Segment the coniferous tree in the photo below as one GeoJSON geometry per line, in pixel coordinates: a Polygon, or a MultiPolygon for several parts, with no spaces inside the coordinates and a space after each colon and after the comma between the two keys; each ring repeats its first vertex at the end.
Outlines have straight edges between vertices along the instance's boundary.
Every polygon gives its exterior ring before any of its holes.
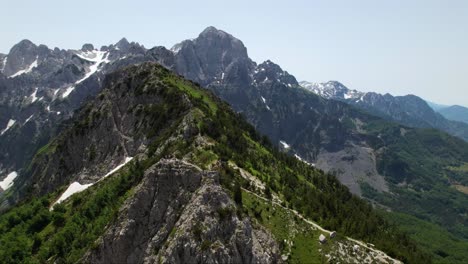
{"type": "Polygon", "coordinates": [[[236,182],[234,190],[234,200],[238,206],[242,207],[243,203],[242,202],[242,193],[240,185],[238,182],[236,182]]]}

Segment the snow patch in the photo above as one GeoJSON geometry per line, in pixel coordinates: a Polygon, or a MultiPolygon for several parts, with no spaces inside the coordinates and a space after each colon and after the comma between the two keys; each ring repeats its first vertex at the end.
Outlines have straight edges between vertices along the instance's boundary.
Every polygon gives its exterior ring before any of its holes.
{"type": "Polygon", "coordinates": [[[126,157],[123,163],[119,165],[109,172],[102,178],[99,180],[101,180],[111,175],[117,171],[128,163],[134,158],[132,157],[126,157]]]}
{"type": "Polygon", "coordinates": [[[266,100],[262,95],[261,98],[263,102],[266,106],[267,109],[270,110],[271,110],[267,103],[266,104],[266,100]]]}
{"type": "Polygon", "coordinates": [[[74,194],[77,193],[81,192],[93,185],[92,183],[88,184],[81,185],[81,184],[77,182],[73,182],[54,204],[58,204],[62,202],[74,194]]]}
{"type": "Polygon", "coordinates": [[[284,141],[280,141],[280,142],[285,149],[289,149],[290,147],[291,146],[284,141]]]}
{"type": "Polygon", "coordinates": [[[74,84],[73,86],[68,87],[62,95],[62,98],[64,98],[68,97],[71,92],[75,89],[75,88],[74,84]]]}
{"type": "Polygon", "coordinates": [[[314,83],[303,81],[299,83],[302,87],[322,97],[329,99],[335,99],[354,100],[355,102],[359,102],[363,100],[365,93],[355,90],[351,90],[339,83],[334,81],[330,81],[326,83],[314,83]]]}
{"type": "Polygon", "coordinates": [[[38,66],[38,56],[36,56],[36,60],[27,67],[26,69],[20,70],[14,74],[8,77],[9,78],[13,78],[20,75],[31,72],[32,70],[38,66]]]}
{"type": "Polygon", "coordinates": [[[25,124],[31,120],[34,115],[33,113],[32,115],[27,118],[24,123],[25,124]]]}
{"type": "Polygon", "coordinates": [[[364,96],[368,93],[364,93],[357,101],[358,102],[363,102],[364,100],[363,101],[364,96]]]}
{"type": "Polygon", "coordinates": [[[29,96],[33,99],[31,99],[31,103],[35,103],[33,102],[37,101],[38,98],[36,96],[38,89],[39,88],[35,88],[34,92],[29,96]]]}
{"type": "Polygon", "coordinates": [[[93,62],[95,63],[89,67],[89,69],[88,73],[86,73],[84,77],[77,81],[71,86],[67,88],[65,92],[62,94],[62,98],[64,98],[68,97],[70,93],[74,90],[76,86],[87,79],[92,75],[98,71],[101,65],[101,64],[110,62],[111,61],[107,58],[108,56],[108,52],[99,51],[97,50],[92,50],[94,51],[90,51],[78,53],[76,55],[81,58],[88,61],[93,62]]]}
{"type": "Polygon", "coordinates": [[[95,183],[83,184],[83,185],[78,182],[73,182],[54,204],[52,205],[51,210],[53,210],[53,206],[62,202],[74,194],[77,193],[81,192],[85,190],[98,182],[102,181],[102,180],[111,175],[120,169],[133,159],[133,157],[126,157],[123,163],[119,165],[113,169],[96,182],[95,183]]]}
{"type": "Polygon", "coordinates": [[[294,154],[294,157],[300,161],[307,164],[307,165],[315,167],[315,164],[314,163],[310,163],[303,159],[303,158],[296,154],[294,154]]]}
{"type": "Polygon", "coordinates": [[[77,56],[84,60],[90,61],[91,62],[100,63],[106,61],[104,62],[108,62],[110,61],[106,59],[108,54],[109,53],[105,51],[93,50],[92,51],[88,51],[84,52],[81,51],[76,53],[77,56]]]}
{"type": "Polygon", "coordinates": [[[16,120],[10,119],[7,124],[6,128],[5,129],[1,131],[0,135],[2,135],[10,129],[16,122],[16,120]]]}
{"type": "Polygon", "coordinates": [[[12,186],[13,186],[14,182],[13,182],[16,177],[18,176],[17,172],[13,171],[14,172],[9,173],[6,178],[2,181],[0,181],[0,188],[4,190],[6,190],[12,186]]]}

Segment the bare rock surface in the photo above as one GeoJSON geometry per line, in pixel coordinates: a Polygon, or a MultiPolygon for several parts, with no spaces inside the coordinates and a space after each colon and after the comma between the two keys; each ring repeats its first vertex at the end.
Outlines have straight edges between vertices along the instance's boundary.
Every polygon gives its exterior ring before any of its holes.
{"type": "Polygon", "coordinates": [[[248,218],[238,216],[235,204],[218,182],[218,176],[216,172],[204,171],[193,165],[180,160],[172,159],[165,159],[152,166],[145,172],[145,176],[141,184],[136,187],[135,195],[128,199],[115,222],[98,242],[98,247],[87,253],[82,261],[89,263],[160,263],[274,263],[281,262],[278,246],[270,234],[261,228],[253,226],[248,218]]]}

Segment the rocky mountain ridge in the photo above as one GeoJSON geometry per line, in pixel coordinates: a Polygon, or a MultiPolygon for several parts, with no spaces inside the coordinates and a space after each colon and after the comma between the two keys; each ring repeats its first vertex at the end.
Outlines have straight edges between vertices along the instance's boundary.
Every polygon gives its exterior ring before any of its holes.
{"type": "MultiPolygon", "coordinates": [[[[411,261],[428,256],[420,253],[412,253],[406,249],[414,247],[411,241],[388,225],[365,203],[350,194],[348,190],[332,177],[276,150],[227,105],[199,86],[176,75],[156,64],[145,63],[114,72],[105,78],[102,92],[80,109],[55,139],[37,153],[25,174],[19,176],[16,186],[25,186],[14,192],[25,190],[22,203],[0,216],[0,243],[7,246],[0,250],[0,256],[7,262],[24,262],[35,260],[42,262],[123,262],[153,263],[158,261],[179,262],[196,261],[214,263],[224,262],[269,263],[282,263],[290,258],[319,261],[322,257],[337,261],[353,258],[382,263],[400,263],[375,249],[381,247],[395,258],[411,261]],[[376,244],[370,249],[359,242],[337,237],[324,244],[318,243],[319,232],[304,222],[304,215],[299,220],[284,211],[290,206],[346,236],[353,234],[376,244]],[[89,187],[75,192],[57,204],[67,185],[73,186],[75,182],[89,187]],[[305,204],[289,195],[292,189],[316,198],[305,204]],[[269,206],[270,195],[283,205],[258,212],[258,206],[269,206]],[[265,187],[258,189],[243,177],[241,171],[248,173],[265,187]],[[132,156],[132,161],[116,166],[125,157],[132,156]],[[365,224],[369,230],[356,227],[365,224]],[[289,242],[283,242],[286,234],[289,242]],[[308,249],[299,251],[295,247],[308,249]],[[119,112],[120,106],[126,110],[119,112]]],[[[16,198],[9,190],[10,199],[16,198]]]]}
{"type": "Polygon", "coordinates": [[[146,49],[137,43],[129,43],[125,38],[114,45],[104,46],[97,50],[90,44],[85,44],[81,50],[60,50],[56,48],[52,50],[43,45],[38,46],[27,40],[22,41],[13,47],[8,55],[4,56],[2,69],[0,76],[0,98],[2,113],[0,117],[0,126],[4,126],[0,142],[0,172],[18,171],[27,164],[36,150],[47,143],[50,138],[60,130],[58,126],[62,121],[70,118],[75,110],[100,90],[103,75],[116,69],[112,64],[116,64],[122,58],[131,54],[135,55],[144,53],[146,49]]]}
{"type": "MultiPolygon", "coordinates": [[[[354,193],[365,197],[376,203],[411,214],[417,212],[420,218],[430,219],[443,226],[459,227],[466,219],[458,213],[464,206],[456,201],[465,199],[453,186],[465,186],[461,170],[451,169],[467,163],[466,144],[435,130],[422,130],[396,124],[366,113],[345,103],[322,98],[302,88],[293,76],[271,61],[258,64],[249,59],[243,44],[230,34],[213,28],[208,28],[195,39],[185,41],[170,50],[160,46],[145,51],[138,44],[124,53],[118,48],[116,57],[100,56],[98,61],[110,59],[98,65],[91,55],[109,51],[90,51],[91,47],[87,45],[75,57],[81,62],[80,56],[90,56],[84,63],[83,70],[62,88],[70,87],[95,69],[95,73],[77,85],[65,98],[51,99],[50,112],[46,112],[49,106],[36,99],[31,105],[43,110],[39,120],[32,117],[29,122],[16,122],[1,136],[2,155],[0,161],[5,177],[13,171],[18,171],[18,179],[13,186],[20,186],[29,179],[39,179],[36,191],[40,193],[42,189],[40,172],[33,177],[23,171],[37,150],[48,142],[51,137],[66,128],[66,124],[57,128],[58,123],[75,115],[74,111],[99,92],[103,83],[103,74],[130,65],[149,61],[158,63],[193,81],[201,84],[226,101],[262,133],[268,136],[273,144],[297,158],[333,174],[354,193]],[[444,189],[439,191],[453,198],[434,199],[436,194],[428,191],[436,187],[444,189]],[[446,211],[438,210],[442,202],[446,211]],[[427,207],[427,201],[438,201],[427,207]],[[424,196],[421,202],[414,195],[424,196]],[[401,206],[409,201],[410,207],[401,206]],[[440,177],[448,174],[448,178],[440,177]]],[[[35,87],[27,87],[28,81],[36,73],[35,68],[30,72],[11,78],[3,76],[0,91],[10,93],[11,97],[1,95],[14,101],[5,108],[7,114],[2,121],[6,128],[11,120],[28,120],[32,107],[19,107],[25,95],[31,99],[42,95],[39,89],[34,97],[35,87]],[[21,93],[12,93],[15,82],[20,88],[15,91],[26,90],[21,93]]],[[[94,169],[102,175],[126,158],[119,152],[113,152],[120,154],[105,161],[105,167],[94,169]]],[[[68,180],[86,179],[80,171],[62,174],[72,176],[68,180]]],[[[50,168],[57,169],[61,162],[58,156],[55,165],[50,168]]],[[[68,158],[67,164],[73,168],[74,158],[68,158]]],[[[61,94],[69,88],[57,91],[61,94]]],[[[58,173],[54,178],[62,179],[58,173]]],[[[122,49],[127,46],[123,40],[122,49]]]]}
{"type": "Polygon", "coordinates": [[[387,93],[383,95],[373,92],[361,92],[356,90],[352,90],[337,81],[332,81],[325,83],[313,83],[302,81],[301,86],[325,98],[342,101],[362,109],[368,112],[389,120],[413,127],[430,128],[435,128],[468,141],[468,125],[464,123],[453,121],[445,117],[438,111],[433,110],[426,101],[415,95],[397,96],[393,96],[387,93]]]}

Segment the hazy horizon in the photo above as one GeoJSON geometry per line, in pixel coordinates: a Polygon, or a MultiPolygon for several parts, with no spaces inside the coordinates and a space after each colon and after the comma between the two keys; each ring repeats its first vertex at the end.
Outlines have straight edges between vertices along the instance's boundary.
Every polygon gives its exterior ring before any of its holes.
{"type": "Polygon", "coordinates": [[[467,86],[468,80],[468,37],[466,26],[468,22],[468,2],[462,1],[443,2],[439,1],[394,1],[390,3],[370,1],[291,1],[286,4],[276,5],[270,1],[223,3],[212,1],[157,3],[146,1],[121,2],[109,1],[96,2],[85,0],[72,7],[65,2],[53,0],[44,2],[17,1],[6,4],[0,22],[8,27],[3,27],[0,53],[7,53],[13,45],[26,38],[37,44],[46,44],[49,48],[78,49],[85,43],[91,43],[97,47],[114,43],[123,37],[138,42],[148,48],[161,45],[169,48],[182,40],[196,37],[205,27],[214,26],[231,34],[242,41],[247,48],[250,57],[258,63],[270,59],[295,76],[299,81],[324,82],[331,80],[340,81],[349,88],[366,92],[371,91],[396,95],[414,94],[432,102],[440,104],[468,106],[467,86]]]}

